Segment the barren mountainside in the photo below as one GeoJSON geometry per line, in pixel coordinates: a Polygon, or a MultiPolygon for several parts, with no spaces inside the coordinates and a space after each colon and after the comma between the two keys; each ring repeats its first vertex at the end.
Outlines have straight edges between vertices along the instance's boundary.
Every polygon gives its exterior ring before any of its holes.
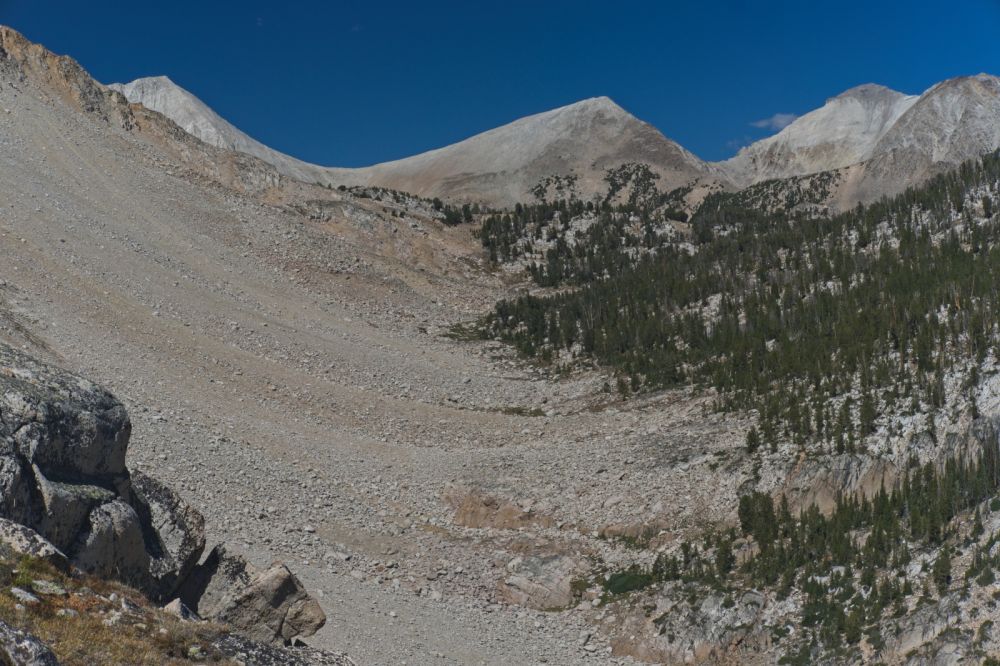
{"type": "Polygon", "coordinates": [[[630,163],[645,163],[660,177],[657,187],[663,192],[697,183],[739,189],[766,181],[844,169],[827,202],[844,207],[894,194],[945,169],[1000,147],[1000,88],[995,77],[983,74],[944,81],[920,95],[906,95],[872,83],[856,87],[829,99],[824,106],[802,116],[773,136],[757,141],[722,163],[706,163],[605,97],[593,98],[515,121],[449,146],[399,160],[356,169],[318,167],[274,151],[242,133],[185,90],[164,77],[153,77],[110,86],[135,101],[163,114],[200,139],[217,146],[254,155],[274,165],[284,175],[309,182],[386,187],[424,196],[508,206],[535,198],[535,190],[549,185],[559,178],[561,195],[590,199],[606,191],[606,170],[630,163]]]}
{"type": "Polygon", "coordinates": [[[878,85],[863,85],[849,90],[827,101],[825,105],[800,117],[776,134],[740,150],[736,156],[722,163],[735,182],[746,185],[774,178],[783,178],[836,169],[861,162],[871,157],[879,141],[900,117],[917,101],[917,97],[905,95],[878,85]]]}
{"type": "Polygon", "coordinates": [[[605,189],[604,170],[630,161],[650,164],[670,188],[683,185],[711,171],[700,159],[629,114],[607,97],[595,98],[521,119],[447,147],[400,160],[357,169],[327,168],[311,165],[268,148],[229,124],[200,100],[165,77],[149,77],[126,84],[110,84],[130,100],[169,117],[187,131],[209,144],[254,155],[274,165],[282,174],[308,182],[387,187],[430,198],[435,197],[508,205],[531,198],[531,190],[549,175],[574,175],[577,195],[589,197],[605,189]]]}

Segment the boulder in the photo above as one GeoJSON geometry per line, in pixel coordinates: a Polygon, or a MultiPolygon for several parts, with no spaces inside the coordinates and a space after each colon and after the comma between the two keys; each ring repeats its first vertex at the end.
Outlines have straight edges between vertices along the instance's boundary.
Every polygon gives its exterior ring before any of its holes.
{"type": "Polygon", "coordinates": [[[93,383],[69,372],[46,365],[5,345],[0,345],[0,427],[0,439],[12,442],[14,450],[25,460],[36,465],[54,478],[70,480],[76,477],[107,478],[125,473],[125,454],[132,426],[124,406],[107,391],[93,383]]]}
{"type": "Polygon", "coordinates": [[[254,577],[245,587],[237,589],[223,599],[221,607],[215,614],[214,619],[227,623],[253,640],[288,643],[294,638],[314,635],[325,623],[326,617],[318,603],[310,596],[295,575],[284,564],[276,564],[254,577]]]}
{"type": "Polygon", "coordinates": [[[313,634],[326,622],[321,608],[289,570],[280,563],[261,573],[220,545],[198,566],[205,544],[205,519],[169,488],[143,473],[127,471],[124,460],[132,428],[126,410],[110,393],[83,378],[42,363],[0,343],[0,550],[41,557],[66,568],[66,563],[98,577],[115,579],[138,588],[157,601],[177,598],[178,614],[196,613],[202,617],[228,623],[251,638],[278,643],[313,634]]]}
{"type": "Polygon", "coordinates": [[[258,572],[240,556],[228,553],[223,545],[219,545],[212,550],[204,563],[196,567],[180,590],[182,601],[202,617],[228,624],[253,640],[274,643],[286,643],[297,637],[311,636],[325,624],[325,615],[317,602],[309,596],[300,582],[288,568],[279,563],[262,572],[258,572]]]}
{"type": "Polygon", "coordinates": [[[172,490],[155,479],[135,470],[131,475],[132,487],[132,506],[148,528],[145,532],[146,549],[150,556],[150,572],[157,598],[170,598],[197,564],[205,548],[205,521],[200,513],[188,505],[172,490]]]}
{"type": "Polygon", "coordinates": [[[69,569],[69,562],[65,555],[56,547],[32,529],[18,523],[5,519],[0,519],[0,556],[7,559],[16,560],[22,557],[29,557],[45,561],[59,569],[65,571],[69,569]]]}
{"type": "Polygon", "coordinates": [[[0,663],[21,666],[59,666],[58,660],[49,648],[36,637],[24,631],[12,627],[0,620],[0,663]]]}
{"type": "Polygon", "coordinates": [[[201,619],[195,612],[190,609],[178,598],[177,598],[172,601],[163,607],[163,611],[185,621],[200,621],[201,619]]]}
{"type": "MultiPolygon", "coordinates": [[[[30,470],[26,470],[20,459],[12,453],[0,456],[0,515],[11,520],[24,524],[36,524],[40,518],[41,504],[37,495],[30,470]]],[[[8,442],[10,450],[14,451],[12,443],[8,442]]]]}
{"type": "Polygon", "coordinates": [[[214,617],[224,606],[225,600],[235,590],[247,586],[257,571],[243,558],[229,553],[223,544],[218,544],[210,552],[205,561],[196,567],[185,580],[178,591],[179,598],[190,608],[204,618],[214,617]]]}
{"type": "Polygon", "coordinates": [[[94,508],[115,499],[115,493],[102,487],[84,483],[67,483],[51,481],[41,472],[37,465],[33,465],[34,478],[41,495],[43,510],[37,529],[42,534],[57,547],[63,550],[70,548],[87,525],[90,513],[94,508]]]}
{"type": "Polygon", "coordinates": [[[150,590],[150,558],[145,549],[142,526],[134,509],[121,499],[116,499],[94,509],[90,514],[88,528],[81,534],[73,548],[72,563],[84,571],[100,577],[116,579],[143,590],[150,590]]]}
{"type": "Polygon", "coordinates": [[[587,567],[574,559],[563,555],[517,557],[506,566],[509,575],[498,583],[498,591],[500,598],[509,603],[541,610],[552,610],[566,608],[574,603],[573,581],[584,573],[587,567]]]}

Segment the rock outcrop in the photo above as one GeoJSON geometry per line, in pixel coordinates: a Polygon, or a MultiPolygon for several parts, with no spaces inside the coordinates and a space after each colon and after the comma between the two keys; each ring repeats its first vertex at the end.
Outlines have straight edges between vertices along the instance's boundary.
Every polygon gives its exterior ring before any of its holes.
{"type": "Polygon", "coordinates": [[[517,557],[507,565],[508,575],[498,583],[498,595],[506,602],[542,610],[553,610],[566,608],[574,602],[573,582],[585,573],[588,567],[575,559],[562,555],[536,556],[517,557]]]}
{"type": "Polygon", "coordinates": [[[226,622],[255,640],[282,642],[313,634],[326,622],[322,609],[287,568],[279,564],[259,573],[249,563],[218,545],[201,565],[197,564],[205,548],[205,519],[167,486],[144,473],[128,471],[124,462],[132,428],[126,409],[107,391],[88,380],[40,362],[5,345],[0,345],[0,548],[12,554],[38,557],[65,569],[69,565],[99,577],[116,579],[142,590],[154,600],[165,601],[181,597],[184,603],[205,618],[226,622]]]}
{"type": "Polygon", "coordinates": [[[59,666],[58,660],[49,648],[36,637],[26,632],[12,627],[4,622],[0,621],[0,664],[10,664],[16,666],[59,666]]]}

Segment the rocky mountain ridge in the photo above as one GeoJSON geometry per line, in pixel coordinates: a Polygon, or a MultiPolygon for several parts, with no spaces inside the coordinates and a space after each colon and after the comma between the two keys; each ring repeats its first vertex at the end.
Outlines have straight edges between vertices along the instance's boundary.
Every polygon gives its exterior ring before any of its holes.
{"type": "Polygon", "coordinates": [[[651,126],[633,117],[607,97],[594,98],[523,118],[444,148],[395,161],[357,169],[320,167],[295,160],[254,140],[217,115],[200,100],[165,77],[150,77],[108,87],[123,93],[131,102],[139,103],[170,118],[188,132],[212,145],[250,154],[276,166],[285,176],[326,185],[375,186],[405,191],[425,198],[442,197],[457,201],[480,201],[510,205],[531,196],[530,190],[551,175],[569,179],[573,196],[590,197],[605,189],[604,170],[629,162],[648,163],[661,178],[668,190],[717,172],[651,126]]]}
{"type": "Polygon", "coordinates": [[[661,179],[657,186],[664,192],[680,187],[740,189],[765,181],[805,176],[830,171],[848,170],[828,201],[842,207],[896,193],[945,169],[999,147],[1000,89],[996,77],[983,74],[940,82],[920,95],[906,95],[875,84],[862,85],[835,96],[822,107],[800,117],[774,135],[751,144],[729,159],[715,164],[703,161],[603,96],[521,119],[446,147],[399,160],[356,169],[316,167],[274,151],[236,129],[192,95],[163,76],[110,85],[133,101],[166,115],[194,135],[213,145],[258,156],[291,178],[331,185],[383,186],[424,196],[508,206],[534,199],[541,185],[544,194],[591,198],[606,192],[606,170],[630,163],[648,164],[661,179]],[[565,190],[546,192],[550,180],[559,179],[565,190]]]}

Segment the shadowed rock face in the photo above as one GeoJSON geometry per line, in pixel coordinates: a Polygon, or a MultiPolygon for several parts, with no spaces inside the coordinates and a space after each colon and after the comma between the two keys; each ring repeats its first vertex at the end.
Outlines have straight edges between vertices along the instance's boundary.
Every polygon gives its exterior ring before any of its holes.
{"type": "Polygon", "coordinates": [[[326,621],[322,610],[288,569],[279,563],[260,573],[242,558],[228,554],[222,546],[216,547],[203,565],[196,566],[205,548],[204,518],[169,488],[141,472],[129,473],[124,462],[131,431],[129,416],[120,402],[104,389],[76,375],[43,363],[0,343],[0,550],[42,557],[64,567],[67,563],[93,575],[121,580],[162,601],[181,595],[187,604],[207,618],[227,622],[253,639],[279,643],[315,633],[326,621]]]}

